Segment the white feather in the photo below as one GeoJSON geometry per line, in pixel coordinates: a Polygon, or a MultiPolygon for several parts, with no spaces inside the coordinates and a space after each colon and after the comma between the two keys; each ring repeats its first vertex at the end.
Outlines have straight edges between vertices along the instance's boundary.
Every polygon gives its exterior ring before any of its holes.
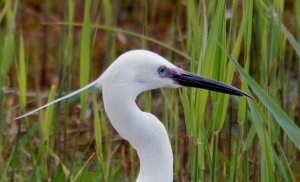
{"type": "Polygon", "coordinates": [[[79,89],[64,96],[55,100],[44,105],[38,108],[26,113],[25,114],[15,118],[15,120],[17,120],[25,117],[30,115],[47,107],[53,104],[57,103],[61,101],[69,98],[77,94],[94,86],[98,83],[99,83],[99,80],[98,79],[96,80],[91,83],[87,85],[82,88],[79,89]]]}

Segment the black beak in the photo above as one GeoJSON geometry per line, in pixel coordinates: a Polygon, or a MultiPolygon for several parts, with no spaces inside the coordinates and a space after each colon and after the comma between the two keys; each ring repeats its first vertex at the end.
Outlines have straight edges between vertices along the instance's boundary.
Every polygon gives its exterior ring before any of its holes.
{"type": "Polygon", "coordinates": [[[193,87],[205,89],[209,90],[223,93],[228,94],[240,96],[246,96],[252,99],[254,98],[249,94],[237,88],[211,79],[205,78],[189,72],[184,71],[180,73],[174,73],[171,78],[179,84],[183,86],[189,87],[193,87]]]}

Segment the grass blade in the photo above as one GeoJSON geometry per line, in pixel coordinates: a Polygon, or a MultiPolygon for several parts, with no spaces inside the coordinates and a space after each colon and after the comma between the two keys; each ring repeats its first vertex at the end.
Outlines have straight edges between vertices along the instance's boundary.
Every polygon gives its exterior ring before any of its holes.
{"type": "Polygon", "coordinates": [[[263,119],[257,105],[253,102],[251,101],[248,103],[251,111],[252,118],[252,122],[253,122],[260,141],[261,146],[263,155],[263,158],[266,159],[266,163],[265,164],[267,169],[266,171],[262,171],[263,178],[268,179],[268,181],[274,181],[274,174],[273,176],[274,168],[274,159],[272,153],[273,149],[271,143],[271,138],[263,125],[263,119]]]}
{"type": "MultiPolygon", "coordinates": [[[[47,107],[45,115],[45,120],[41,122],[40,127],[41,125],[41,133],[43,137],[44,142],[49,142],[49,140],[52,127],[53,129],[52,125],[53,117],[54,105],[47,107]]],[[[48,102],[48,103],[54,100],[56,91],[56,86],[53,85],[51,88],[49,95],[48,102]]]]}
{"type": "Polygon", "coordinates": [[[240,74],[248,83],[252,90],[258,98],[260,102],[262,102],[265,107],[270,111],[276,120],[277,122],[286,133],[294,144],[297,146],[298,150],[300,150],[300,130],[299,128],[294,122],[280,107],[258,84],[237,62],[228,55],[229,56],[231,61],[234,63],[240,74]]]}
{"type": "Polygon", "coordinates": [[[26,105],[26,74],[25,59],[24,40],[22,35],[20,35],[20,39],[19,54],[19,60],[18,79],[20,94],[19,99],[20,97],[20,101],[21,109],[24,110],[26,105]]]}
{"type": "MultiPolygon", "coordinates": [[[[90,57],[90,12],[91,0],[86,0],[85,2],[84,15],[84,20],[82,30],[81,40],[80,57],[80,87],[82,87],[88,84],[89,83],[90,57]]],[[[80,93],[81,105],[81,115],[82,117],[87,108],[88,104],[88,91],[84,91],[80,93]]]]}

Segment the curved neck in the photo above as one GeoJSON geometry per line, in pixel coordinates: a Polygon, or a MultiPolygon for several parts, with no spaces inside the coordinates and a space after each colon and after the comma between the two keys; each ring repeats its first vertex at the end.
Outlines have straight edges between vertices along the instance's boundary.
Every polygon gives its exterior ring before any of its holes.
{"type": "Polygon", "coordinates": [[[128,141],[137,151],[140,162],[140,172],[137,181],[173,181],[173,158],[171,146],[166,129],[160,121],[153,115],[149,113],[143,112],[136,106],[135,100],[138,92],[129,89],[131,87],[122,88],[118,88],[111,86],[103,88],[103,97],[105,110],[113,126],[122,137],[128,141]]]}

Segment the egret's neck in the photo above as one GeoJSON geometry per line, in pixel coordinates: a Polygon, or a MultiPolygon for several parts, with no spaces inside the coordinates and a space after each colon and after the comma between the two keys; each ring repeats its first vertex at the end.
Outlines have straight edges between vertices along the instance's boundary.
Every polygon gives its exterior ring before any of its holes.
{"type": "Polygon", "coordinates": [[[140,172],[137,181],[173,181],[173,159],[171,145],[165,128],[161,122],[153,115],[149,113],[143,112],[136,106],[135,100],[139,92],[128,87],[118,87],[108,86],[103,88],[103,97],[105,109],[112,124],[119,134],[125,139],[129,141],[132,146],[136,149],[140,160],[140,172]]]}

